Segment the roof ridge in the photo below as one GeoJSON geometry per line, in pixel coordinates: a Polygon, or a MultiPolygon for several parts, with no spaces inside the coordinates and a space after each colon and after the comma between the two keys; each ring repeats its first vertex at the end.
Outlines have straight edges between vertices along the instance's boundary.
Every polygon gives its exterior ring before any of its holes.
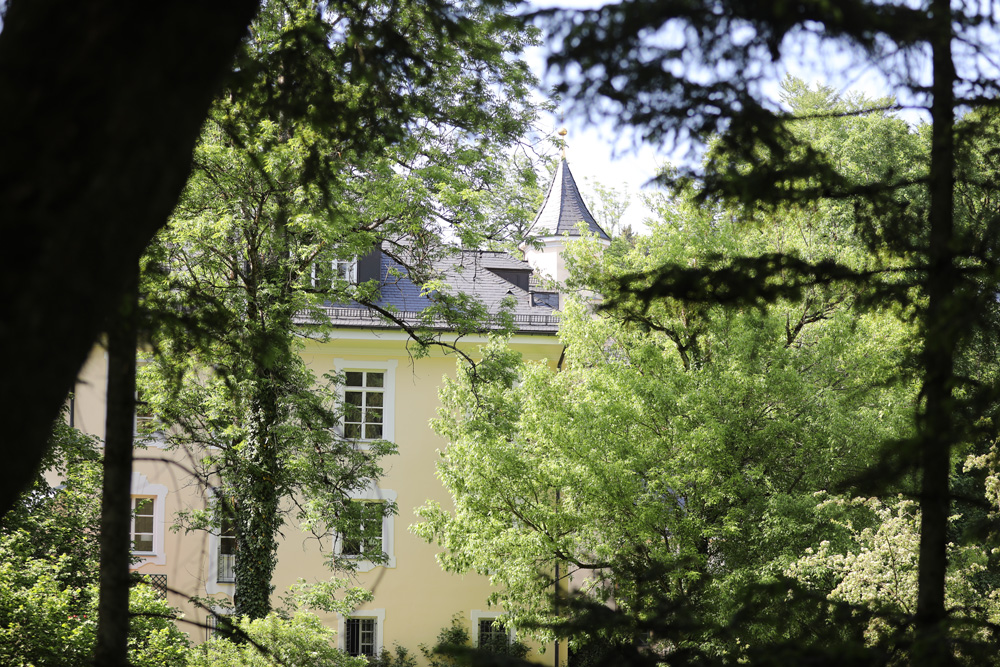
{"type": "Polygon", "coordinates": [[[474,248],[460,248],[461,252],[466,252],[482,254],[486,254],[503,255],[513,257],[509,251],[497,250],[489,250],[474,248]]]}

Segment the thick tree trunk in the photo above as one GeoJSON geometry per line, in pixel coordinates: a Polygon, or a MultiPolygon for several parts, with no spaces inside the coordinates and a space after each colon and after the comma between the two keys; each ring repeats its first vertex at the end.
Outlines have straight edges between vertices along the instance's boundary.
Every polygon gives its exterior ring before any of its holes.
{"type": "Polygon", "coordinates": [[[7,364],[0,387],[0,420],[6,425],[4,465],[0,471],[0,515],[8,510],[39,465],[52,425],[84,359],[121,297],[125,284],[150,238],[165,223],[187,179],[192,152],[210,103],[259,4],[254,0],[219,0],[201,3],[162,3],[151,20],[148,6],[98,0],[71,4],[48,0],[12,0],[0,36],[0,124],[8,130],[0,134],[0,276],[0,347],[7,364]]]}
{"type": "Polygon", "coordinates": [[[137,266],[133,275],[131,287],[122,301],[119,314],[110,325],[108,335],[108,376],[106,432],[103,465],[103,479],[100,539],[100,590],[95,664],[101,667],[124,667],[128,666],[127,643],[129,625],[130,545],[131,500],[130,489],[133,452],[137,334],[137,266]]]}
{"type": "MultiPolygon", "coordinates": [[[[272,578],[277,561],[277,536],[281,525],[278,457],[279,445],[275,439],[275,416],[273,396],[265,389],[265,395],[256,397],[252,412],[250,433],[241,454],[239,483],[233,491],[237,501],[237,558],[235,566],[235,611],[238,616],[262,618],[271,611],[270,596],[274,589],[272,578]]],[[[268,383],[266,376],[261,376],[260,383],[268,383]]]]}
{"type": "Polygon", "coordinates": [[[247,438],[239,454],[232,491],[237,499],[237,558],[235,568],[235,611],[238,616],[261,618],[271,612],[270,597],[274,589],[272,578],[277,562],[277,538],[281,526],[280,501],[282,491],[279,455],[283,445],[277,441],[277,426],[280,422],[279,391],[280,379],[275,371],[291,354],[288,349],[276,349],[276,345],[287,345],[287,338],[281,322],[273,322],[278,307],[274,303],[258,304],[257,299],[265,299],[255,283],[266,269],[256,262],[251,276],[255,286],[249,290],[247,309],[248,322],[256,323],[249,338],[247,379],[252,379],[254,387],[248,399],[247,438]],[[268,334],[273,326],[281,332],[275,340],[268,334]]]}
{"type": "Polygon", "coordinates": [[[954,263],[953,205],[954,189],[954,89],[955,72],[952,54],[951,10],[948,0],[934,0],[931,10],[935,26],[933,42],[933,84],[931,165],[930,170],[930,226],[926,291],[929,299],[925,317],[923,362],[926,375],[923,387],[924,407],[919,430],[922,481],[920,498],[921,520],[917,610],[915,622],[916,641],[912,665],[944,665],[952,662],[948,638],[948,619],[945,601],[946,550],[950,495],[951,450],[954,433],[952,389],[954,377],[954,349],[959,337],[960,318],[956,312],[961,287],[954,263]]]}

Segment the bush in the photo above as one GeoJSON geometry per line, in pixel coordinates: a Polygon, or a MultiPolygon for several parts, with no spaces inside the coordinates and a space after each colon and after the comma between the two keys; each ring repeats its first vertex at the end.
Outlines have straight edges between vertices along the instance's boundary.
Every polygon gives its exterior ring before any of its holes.
{"type": "Polygon", "coordinates": [[[363,658],[352,657],[335,647],[336,633],[322,624],[316,615],[306,612],[297,612],[289,620],[274,613],[257,620],[232,619],[233,638],[216,637],[191,650],[188,665],[192,667],[272,667],[276,665],[293,665],[297,667],[367,667],[367,661],[363,658]]]}
{"type": "Polygon", "coordinates": [[[505,636],[495,637],[484,646],[477,648],[471,646],[470,634],[457,614],[452,620],[451,624],[440,631],[433,649],[422,644],[420,650],[431,667],[459,667],[472,664],[487,664],[483,659],[484,654],[492,656],[504,656],[512,658],[511,664],[515,664],[525,658],[531,649],[521,641],[508,642],[505,636]]]}
{"type": "Polygon", "coordinates": [[[187,664],[190,647],[187,635],[179,630],[174,620],[177,616],[176,610],[170,607],[151,586],[140,584],[132,587],[130,594],[130,625],[128,641],[129,661],[132,667],[181,667],[187,664]]]}
{"type": "MultiPolygon", "coordinates": [[[[65,554],[51,559],[37,558],[25,555],[32,547],[31,537],[22,530],[0,538],[0,665],[36,665],[40,667],[76,667],[90,662],[96,641],[98,594],[96,582],[76,586],[65,583],[79,577],[73,556],[65,554]]],[[[185,665],[189,645],[187,636],[174,625],[175,611],[148,586],[140,585],[133,588],[130,594],[129,662],[136,667],[179,667],[185,665]]]]}
{"type": "Polygon", "coordinates": [[[19,557],[30,544],[30,538],[26,533],[18,532],[0,542],[0,665],[74,666],[87,663],[91,658],[96,636],[96,605],[97,589],[93,584],[83,587],[64,586],[63,582],[70,558],[65,555],[50,561],[41,559],[19,557]]]}
{"type": "Polygon", "coordinates": [[[417,663],[416,659],[410,655],[408,650],[400,645],[396,644],[393,652],[383,648],[379,655],[368,660],[369,667],[416,667],[417,663]]]}

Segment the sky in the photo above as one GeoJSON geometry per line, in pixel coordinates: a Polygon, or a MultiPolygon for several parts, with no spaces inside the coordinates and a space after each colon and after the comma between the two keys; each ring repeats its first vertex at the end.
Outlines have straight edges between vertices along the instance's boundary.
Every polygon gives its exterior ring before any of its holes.
{"type": "MultiPolygon", "coordinates": [[[[621,223],[631,225],[634,230],[645,229],[644,220],[653,214],[643,206],[636,193],[656,187],[648,184],[662,166],[691,158],[669,146],[659,147],[639,142],[615,127],[612,121],[590,122],[576,114],[570,112],[561,117],[557,114],[547,114],[541,118],[540,124],[543,131],[555,134],[562,126],[566,128],[567,157],[571,170],[589,203],[588,183],[596,181],[603,185],[631,193],[632,203],[626,211],[621,223]]],[[[795,61],[779,68],[780,75],[764,88],[768,96],[777,103],[783,73],[788,73],[813,84],[832,85],[839,93],[862,92],[873,97],[885,95],[886,81],[873,69],[852,70],[845,67],[836,68],[834,77],[809,66],[803,61],[795,61]]],[[[544,49],[534,49],[527,56],[528,63],[542,82],[553,82],[553,78],[545,74],[544,49]]]]}
{"type": "MultiPolygon", "coordinates": [[[[598,123],[588,122],[572,111],[570,106],[563,119],[557,114],[541,118],[542,131],[555,132],[561,127],[567,128],[567,157],[571,170],[587,198],[587,183],[596,181],[604,185],[632,193],[632,203],[621,222],[638,230],[644,229],[643,220],[652,214],[642,206],[635,194],[641,191],[663,165],[692,159],[670,147],[638,145],[631,138],[615,128],[609,119],[598,123]]],[[[857,65],[859,59],[844,51],[806,36],[792,45],[783,61],[776,64],[773,80],[764,84],[764,93],[777,104],[781,81],[787,73],[812,84],[830,85],[841,94],[860,92],[872,97],[880,97],[891,93],[893,89],[879,68],[869,65],[857,65]]],[[[530,49],[525,58],[545,87],[553,85],[554,77],[545,73],[545,47],[530,49]]],[[[553,2],[528,3],[528,11],[556,5],[566,8],[593,8],[605,3],[592,0],[557,0],[553,2]]],[[[921,119],[916,111],[902,115],[913,124],[921,119]]]]}
{"type": "MultiPolygon", "coordinates": [[[[588,183],[597,182],[604,186],[631,193],[632,203],[626,211],[621,222],[637,229],[644,228],[643,220],[651,213],[642,206],[636,194],[654,177],[659,167],[670,159],[669,154],[652,146],[639,144],[615,128],[609,119],[599,123],[588,122],[577,114],[565,113],[545,114],[540,120],[540,127],[543,132],[554,134],[561,128],[566,128],[566,156],[571,170],[589,203],[588,183]]],[[[527,53],[527,61],[540,81],[551,84],[554,79],[545,73],[544,50],[537,48],[527,53]]]]}
{"type": "MultiPolygon", "coordinates": [[[[566,129],[566,156],[572,173],[590,204],[588,183],[597,182],[604,186],[631,193],[632,203],[623,215],[622,224],[629,224],[635,229],[644,228],[643,220],[651,213],[641,205],[636,195],[655,175],[659,167],[670,159],[667,153],[649,145],[639,145],[614,127],[610,119],[599,123],[588,122],[566,107],[553,114],[546,114],[539,120],[542,131],[555,134],[561,127],[566,129]]],[[[553,85],[556,79],[545,72],[545,46],[528,49],[526,60],[545,90],[553,85]]],[[[593,0],[560,0],[542,2],[528,0],[525,10],[532,11],[555,6],[578,9],[595,8],[607,3],[593,0]]]]}

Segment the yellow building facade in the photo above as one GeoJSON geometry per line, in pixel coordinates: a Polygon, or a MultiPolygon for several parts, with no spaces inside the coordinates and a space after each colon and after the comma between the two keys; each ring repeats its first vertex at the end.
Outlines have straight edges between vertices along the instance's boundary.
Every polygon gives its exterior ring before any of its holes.
{"type": "MultiPolygon", "coordinates": [[[[369,654],[402,645],[423,663],[418,647],[433,645],[439,632],[457,618],[476,644],[481,633],[496,631],[491,622],[504,611],[487,605],[491,590],[488,578],[473,574],[459,575],[443,572],[436,559],[437,547],[415,536],[408,528],[418,521],[414,509],[432,500],[451,507],[451,499],[436,477],[436,462],[447,443],[429,426],[439,407],[438,390],[444,377],[455,377],[457,354],[434,346],[426,357],[413,358],[407,334],[359,308],[331,306],[326,310],[334,329],[325,341],[304,340],[300,355],[317,378],[335,371],[348,379],[343,391],[352,392],[359,402],[378,406],[377,430],[368,432],[364,417],[346,418],[340,436],[359,439],[383,438],[396,444],[398,453],[383,460],[385,473],[377,485],[352,495],[358,501],[392,501],[399,510],[371,532],[372,540],[389,558],[382,564],[367,563],[359,545],[343,545],[336,534],[315,538],[292,523],[285,525],[273,579],[275,603],[295,582],[328,580],[333,574],[324,563],[324,553],[345,549],[357,550],[356,584],[374,592],[374,599],[347,616],[325,615],[324,622],[337,630],[340,647],[352,653],[369,654]]],[[[180,627],[196,642],[205,639],[213,622],[211,610],[190,601],[194,598],[233,596],[232,545],[224,535],[171,530],[178,512],[210,508],[214,493],[190,473],[200,453],[168,448],[154,435],[135,451],[132,477],[134,554],[139,558],[133,569],[165,585],[168,601],[185,615],[180,627]]],[[[540,274],[561,280],[559,252],[579,221],[585,221],[600,238],[608,239],[583,204],[566,163],[562,163],[535,224],[542,242],[540,249],[525,248],[525,260],[496,252],[464,251],[441,269],[452,290],[473,292],[495,313],[502,302],[514,305],[515,334],[508,344],[527,359],[556,366],[563,352],[558,336],[557,294],[540,286],[540,274]]],[[[69,417],[74,426],[103,438],[107,360],[104,350],[97,347],[81,370],[69,417]]],[[[421,306],[420,288],[402,289],[397,278],[390,298],[402,317],[416,316],[421,306]]],[[[474,359],[487,336],[457,338],[445,330],[438,333],[444,342],[454,343],[474,359]]],[[[556,645],[532,646],[531,660],[548,665],[566,664],[556,645]]],[[[382,276],[392,272],[389,259],[375,263],[382,276]]]]}

